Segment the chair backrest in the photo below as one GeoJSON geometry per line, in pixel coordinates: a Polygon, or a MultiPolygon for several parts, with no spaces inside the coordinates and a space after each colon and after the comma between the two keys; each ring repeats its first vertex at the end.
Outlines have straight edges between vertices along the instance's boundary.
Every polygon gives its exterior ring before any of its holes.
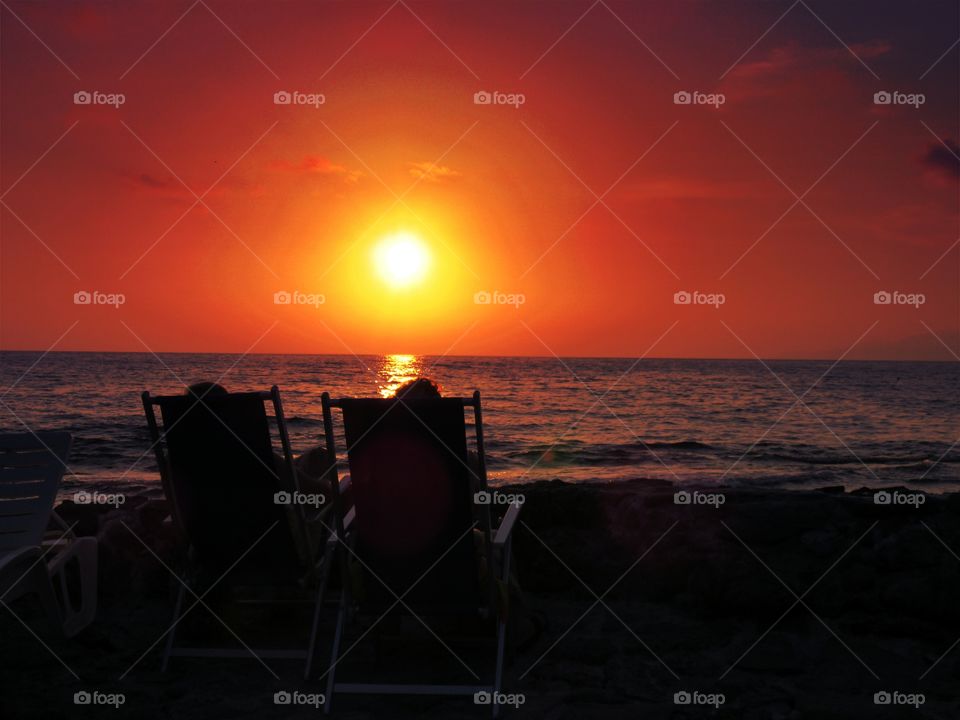
{"type": "MultiPolygon", "coordinates": [[[[243,555],[243,560],[238,567],[266,577],[295,575],[302,564],[293,539],[288,507],[275,502],[275,493],[294,490],[286,448],[282,462],[276,462],[265,403],[272,393],[252,392],[197,398],[188,395],[151,397],[145,392],[144,402],[169,500],[175,507],[175,515],[195,552],[195,559],[204,570],[218,574],[227,570],[243,555]],[[152,409],[154,405],[160,406],[163,430],[161,436],[152,409]]],[[[282,412],[276,419],[282,424],[282,412]]]]}
{"type": "Polygon", "coordinates": [[[0,434],[0,553],[25,547],[40,545],[46,530],[66,464],[72,439],[71,433],[55,431],[32,434],[0,434]]]}
{"type": "Polygon", "coordinates": [[[482,605],[474,544],[471,475],[477,474],[467,451],[463,398],[407,400],[379,399],[342,399],[330,403],[342,409],[354,511],[355,551],[361,563],[375,576],[364,581],[362,603],[374,607],[393,604],[396,597],[383,586],[384,582],[412,609],[436,611],[482,605]]]}

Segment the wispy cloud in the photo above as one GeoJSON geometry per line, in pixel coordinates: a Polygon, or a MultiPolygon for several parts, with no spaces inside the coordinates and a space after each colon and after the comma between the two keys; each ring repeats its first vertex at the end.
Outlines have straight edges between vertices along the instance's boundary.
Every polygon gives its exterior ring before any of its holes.
{"type": "Polygon", "coordinates": [[[339,178],[349,184],[356,184],[364,175],[361,171],[349,169],[345,166],[335,163],[325,157],[317,155],[308,155],[298,162],[280,161],[273,163],[271,167],[275,170],[294,174],[327,176],[339,178]]]}
{"type": "Polygon", "coordinates": [[[409,172],[411,176],[419,180],[436,183],[448,181],[461,176],[461,173],[447,166],[439,165],[429,162],[413,162],[408,164],[409,172]]]}
{"type": "MultiPolygon", "coordinates": [[[[722,85],[723,92],[738,97],[773,96],[783,92],[784,84],[793,79],[814,74],[846,75],[851,76],[861,71],[866,72],[847,48],[837,46],[809,47],[794,42],[774,48],[764,56],[752,61],[745,61],[732,70],[722,85]]],[[[892,50],[892,45],[883,39],[850,45],[850,50],[864,61],[887,54],[892,50]]]]}
{"type": "MultiPolygon", "coordinates": [[[[195,200],[194,192],[200,195],[209,183],[205,184],[187,178],[187,182],[196,182],[192,191],[173,175],[165,174],[155,174],[147,172],[127,172],[122,174],[122,178],[127,185],[136,191],[171,198],[190,200],[195,200]]],[[[207,192],[204,197],[211,197],[224,196],[232,194],[246,194],[259,192],[260,188],[244,178],[238,177],[228,177],[222,179],[218,184],[207,192]]]]}
{"type": "Polygon", "coordinates": [[[175,178],[171,176],[159,176],[143,172],[141,173],[126,173],[124,178],[128,185],[139,191],[174,197],[191,197],[189,191],[175,178]]]}
{"type": "Polygon", "coordinates": [[[950,179],[960,178],[960,148],[955,140],[948,138],[943,138],[941,142],[931,142],[923,159],[926,165],[950,179]]]}

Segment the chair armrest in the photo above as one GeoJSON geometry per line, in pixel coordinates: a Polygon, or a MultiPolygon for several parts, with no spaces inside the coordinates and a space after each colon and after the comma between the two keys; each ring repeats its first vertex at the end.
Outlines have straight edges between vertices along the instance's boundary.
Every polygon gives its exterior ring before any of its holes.
{"type": "Polygon", "coordinates": [[[78,539],[75,537],[45,537],[41,543],[41,549],[46,553],[50,553],[51,557],[62,549],[68,547],[78,539]]]}
{"type": "Polygon", "coordinates": [[[522,504],[516,500],[508,505],[508,509],[501,522],[496,532],[493,544],[497,547],[503,547],[510,541],[515,524],[519,516],[522,504]]]}
{"type": "Polygon", "coordinates": [[[337,536],[336,528],[330,528],[331,530],[326,541],[328,545],[331,544],[336,544],[342,540],[346,540],[350,536],[352,523],[354,522],[356,514],[355,510],[352,507],[349,512],[343,518],[344,539],[337,536]]]}
{"type": "MultiPolygon", "coordinates": [[[[349,473],[345,473],[338,481],[338,495],[341,503],[345,503],[345,499],[350,490],[352,482],[351,477],[349,473]]],[[[351,503],[349,510],[344,514],[343,521],[344,532],[348,534],[356,516],[356,511],[351,503]]]]}
{"type": "Polygon", "coordinates": [[[349,532],[354,521],[356,517],[356,512],[354,507],[351,507],[344,517],[343,524],[345,532],[349,532]]]}

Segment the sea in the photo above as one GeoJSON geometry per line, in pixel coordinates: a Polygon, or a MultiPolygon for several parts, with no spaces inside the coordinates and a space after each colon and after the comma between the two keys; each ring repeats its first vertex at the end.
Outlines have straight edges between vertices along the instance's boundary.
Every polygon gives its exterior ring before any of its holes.
{"type": "Polygon", "coordinates": [[[162,494],[139,393],[178,394],[190,383],[215,380],[231,391],[266,390],[278,384],[295,453],[323,443],[322,392],[338,397],[388,396],[404,380],[425,375],[439,383],[445,396],[464,396],[481,391],[488,468],[492,485],[560,479],[569,482],[667,481],[683,487],[749,486],[794,489],[909,486],[932,493],[960,490],[960,363],[592,358],[472,357],[142,353],[20,352],[0,351],[0,432],[69,430],[75,438],[61,492],[67,495],[82,488],[106,492],[162,494]]]}

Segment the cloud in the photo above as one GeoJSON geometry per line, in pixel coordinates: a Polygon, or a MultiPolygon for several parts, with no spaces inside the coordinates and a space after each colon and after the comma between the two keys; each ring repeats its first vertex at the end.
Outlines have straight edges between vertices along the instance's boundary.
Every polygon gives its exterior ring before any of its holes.
{"type": "Polygon", "coordinates": [[[124,175],[125,181],[135,189],[150,193],[174,197],[192,197],[188,190],[173,176],[159,177],[144,172],[142,173],[129,173],[124,175]]]}
{"type": "Polygon", "coordinates": [[[461,176],[461,173],[449,167],[428,162],[407,163],[410,175],[418,180],[423,180],[436,183],[447,181],[461,176]]]}
{"type": "MultiPolygon", "coordinates": [[[[876,40],[863,43],[855,43],[849,46],[851,51],[857,56],[862,59],[868,59],[878,57],[891,51],[893,47],[890,42],[883,40],[876,40]]],[[[841,50],[837,52],[846,52],[841,50]]]]}
{"type": "MultiPolygon", "coordinates": [[[[191,200],[197,200],[193,192],[173,175],[159,176],[144,172],[130,172],[121,174],[124,180],[133,190],[164,197],[191,200]]],[[[223,178],[213,187],[209,188],[210,180],[200,181],[194,179],[186,180],[197,194],[204,198],[220,197],[235,194],[255,194],[259,192],[260,188],[247,179],[235,176],[223,178]]]]}
{"type": "Polygon", "coordinates": [[[943,138],[941,142],[931,142],[922,161],[928,166],[950,179],[960,178],[960,148],[956,142],[948,138],[943,138]]]}
{"type": "Polygon", "coordinates": [[[756,61],[741,63],[730,74],[744,78],[774,77],[779,76],[799,68],[810,68],[814,66],[833,65],[839,60],[845,60],[858,66],[857,58],[863,60],[875,58],[888,53],[892,48],[890,43],[880,40],[851,45],[849,51],[842,47],[805,47],[795,43],[773,49],[766,57],[756,61]]]}
{"type": "Polygon", "coordinates": [[[838,76],[860,71],[867,73],[858,60],[863,62],[887,54],[893,47],[888,41],[876,40],[851,45],[849,51],[844,47],[806,47],[794,42],[770,50],[765,56],[755,60],[742,62],[733,68],[722,84],[722,91],[736,97],[774,96],[784,91],[784,84],[808,76],[812,73],[822,77],[826,74],[838,76]]]}
{"type": "Polygon", "coordinates": [[[326,176],[339,178],[349,184],[356,184],[364,175],[361,171],[353,170],[333,162],[327,158],[317,155],[307,155],[300,162],[278,161],[272,164],[272,169],[293,174],[326,176]]]}
{"type": "Polygon", "coordinates": [[[174,183],[172,179],[158,179],[146,173],[143,173],[136,178],[136,181],[148,188],[153,189],[165,189],[175,186],[179,187],[179,183],[174,183]]]}

